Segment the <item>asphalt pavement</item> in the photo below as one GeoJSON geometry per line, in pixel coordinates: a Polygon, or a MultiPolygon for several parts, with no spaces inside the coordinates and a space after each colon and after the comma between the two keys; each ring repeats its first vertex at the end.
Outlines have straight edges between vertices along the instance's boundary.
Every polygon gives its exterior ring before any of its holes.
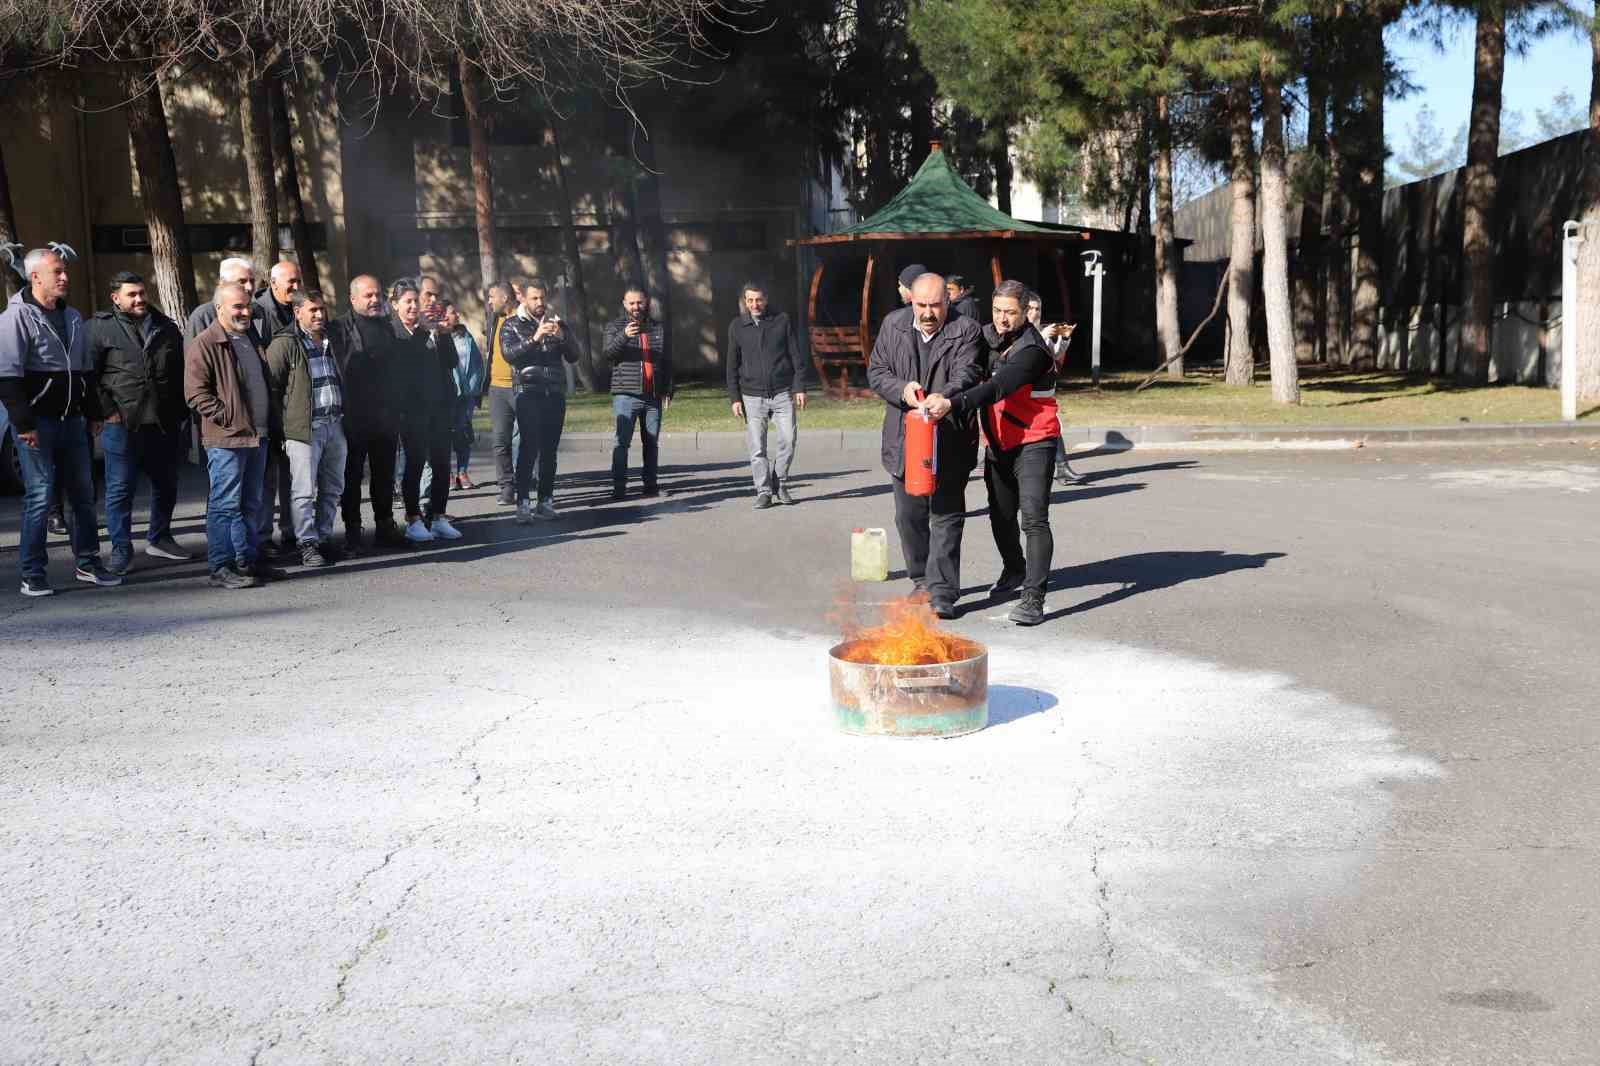
{"type": "MultiPolygon", "coordinates": [[[[840,735],[826,715],[826,656],[841,610],[867,614],[909,583],[849,584],[850,529],[892,525],[892,495],[870,447],[801,451],[794,507],[753,512],[748,465],[733,448],[668,449],[660,499],[613,502],[598,450],[563,453],[558,521],[520,527],[485,488],[456,496],[463,543],[363,558],[251,591],[211,589],[202,566],[146,560],[119,590],[74,584],[63,542],[52,538],[54,598],[15,596],[17,498],[0,503],[0,1063],[814,1063],[1579,1064],[1600,1059],[1600,732],[1596,605],[1600,600],[1600,442],[1288,451],[1131,451],[1078,458],[1086,483],[1054,492],[1055,563],[1043,627],[1018,630],[981,591],[999,572],[978,480],[969,488],[961,632],[990,645],[991,725],[950,741],[840,735]]],[[[177,525],[181,541],[201,548],[202,479],[190,471],[177,525]]]]}

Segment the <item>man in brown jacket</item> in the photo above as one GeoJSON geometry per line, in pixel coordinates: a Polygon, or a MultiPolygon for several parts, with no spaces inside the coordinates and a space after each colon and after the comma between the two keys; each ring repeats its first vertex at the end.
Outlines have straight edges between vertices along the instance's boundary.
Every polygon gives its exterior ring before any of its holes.
{"type": "Polygon", "coordinates": [[[251,304],[249,291],[237,284],[219,285],[213,299],[218,319],[192,339],[185,348],[184,396],[188,405],[195,414],[207,460],[210,489],[207,514],[208,561],[213,585],[229,589],[257,587],[262,577],[277,575],[257,562],[258,538],[256,519],[263,491],[271,397],[261,353],[251,334],[251,304]]]}

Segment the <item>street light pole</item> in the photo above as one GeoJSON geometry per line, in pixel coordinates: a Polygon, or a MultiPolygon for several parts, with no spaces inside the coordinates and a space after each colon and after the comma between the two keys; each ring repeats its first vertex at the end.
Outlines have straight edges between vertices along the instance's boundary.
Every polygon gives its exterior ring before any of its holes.
{"type": "Polygon", "coordinates": [[[1093,279],[1091,350],[1091,374],[1093,387],[1098,388],[1100,381],[1101,359],[1101,339],[1102,335],[1101,322],[1104,265],[1101,260],[1102,253],[1096,249],[1081,253],[1085,261],[1085,276],[1093,279]]]}
{"type": "Polygon", "coordinates": [[[1578,274],[1577,267],[1578,246],[1583,240],[1580,223],[1570,220],[1565,223],[1562,250],[1562,341],[1561,387],[1562,420],[1574,422],[1577,418],[1577,377],[1578,274]]]}

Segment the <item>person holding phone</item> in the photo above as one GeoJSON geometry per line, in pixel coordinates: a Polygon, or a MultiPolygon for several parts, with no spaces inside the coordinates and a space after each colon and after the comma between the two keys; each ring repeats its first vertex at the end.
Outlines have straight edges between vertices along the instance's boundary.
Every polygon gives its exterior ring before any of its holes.
{"type": "Polygon", "coordinates": [[[402,438],[404,453],[402,492],[406,515],[405,539],[417,545],[438,539],[455,540],[462,536],[445,515],[450,489],[451,428],[455,395],[454,369],[456,360],[454,344],[440,326],[442,310],[437,293],[433,294],[425,311],[418,287],[405,283],[394,297],[392,327],[407,387],[402,403],[402,438]],[[421,504],[420,493],[424,464],[432,469],[427,507],[421,504]]]}
{"type": "MultiPolygon", "coordinates": [[[[1026,317],[1047,343],[1058,374],[1064,365],[1068,346],[1075,326],[1064,323],[1043,324],[1042,319],[1042,301],[1039,294],[1030,290],[1027,295],[1028,299],[1026,317]]],[[[1066,486],[1082,484],[1085,479],[1070,468],[1064,435],[1057,442],[1058,449],[1055,467],[1056,482],[1066,486]]],[[[1061,417],[1061,425],[1064,431],[1064,413],[1061,417]]]]}
{"type": "Polygon", "coordinates": [[[646,497],[658,497],[658,444],[663,410],[670,407],[673,391],[673,367],[668,337],[662,323],[650,316],[651,299],[644,289],[631,285],[624,293],[623,314],[606,325],[603,336],[603,351],[612,368],[611,388],[615,426],[612,456],[612,498],[619,501],[625,497],[628,457],[635,425],[639,425],[643,442],[642,494],[646,497]]]}
{"type": "Polygon", "coordinates": [[[533,278],[520,282],[521,299],[515,312],[500,327],[500,347],[513,372],[515,409],[521,444],[517,455],[514,491],[519,523],[556,518],[553,498],[559,441],[563,430],[566,405],[564,363],[576,363],[578,355],[569,341],[564,324],[546,299],[547,287],[543,279],[533,278]],[[536,503],[530,504],[529,495],[533,493],[536,503]],[[539,476],[534,482],[535,464],[539,476]]]}

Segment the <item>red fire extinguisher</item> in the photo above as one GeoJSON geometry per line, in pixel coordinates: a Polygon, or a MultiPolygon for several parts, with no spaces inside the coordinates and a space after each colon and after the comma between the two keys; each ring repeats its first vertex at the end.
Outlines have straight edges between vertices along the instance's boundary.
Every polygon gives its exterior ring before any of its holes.
{"type": "MultiPolygon", "coordinates": [[[[932,496],[937,468],[935,445],[937,426],[920,408],[906,413],[904,417],[904,440],[903,449],[905,490],[909,496],[932,496]]],[[[919,389],[915,395],[920,402],[925,396],[919,389]]]]}

